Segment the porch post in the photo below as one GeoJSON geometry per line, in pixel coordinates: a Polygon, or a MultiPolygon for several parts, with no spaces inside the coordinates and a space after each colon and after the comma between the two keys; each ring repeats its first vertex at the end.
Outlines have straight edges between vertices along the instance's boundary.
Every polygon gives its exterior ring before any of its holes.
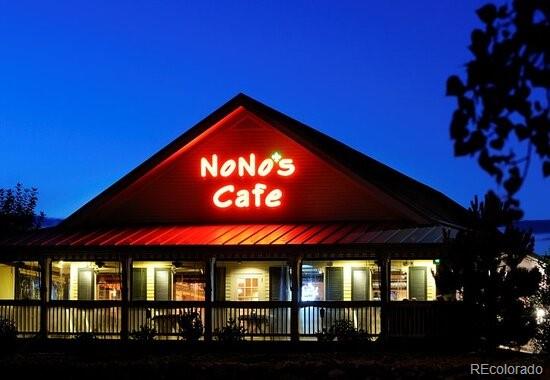
{"type": "Polygon", "coordinates": [[[40,332],[39,334],[42,339],[47,339],[48,333],[47,329],[48,315],[48,308],[50,296],[51,270],[51,258],[45,257],[40,260],[40,268],[41,272],[40,281],[40,332]]]}
{"type": "Polygon", "coordinates": [[[122,284],[121,289],[121,335],[120,333],[121,340],[125,341],[128,340],[129,334],[129,303],[131,299],[132,273],[133,259],[128,257],[121,261],[122,268],[121,277],[122,284]]]}
{"type": "Polygon", "coordinates": [[[291,284],[291,291],[292,295],[291,304],[291,341],[295,342],[299,342],[299,313],[301,294],[301,277],[302,257],[296,257],[291,260],[292,275],[291,284]]]}
{"type": "Polygon", "coordinates": [[[381,284],[380,282],[381,296],[381,312],[380,316],[381,322],[381,337],[384,339],[388,336],[388,306],[390,299],[391,279],[390,275],[391,267],[389,256],[384,254],[379,257],[380,272],[380,276],[381,284]]]}
{"type": "Polygon", "coordinates": [[[208,342],[212,341],[213,327],[212,309],[214,277],[215,271],[214,267],[215,265],[215,258],[211,258],[205,261],[205,289],[204,316],[205,320],[204,327],[204,340],[208,342]]]}

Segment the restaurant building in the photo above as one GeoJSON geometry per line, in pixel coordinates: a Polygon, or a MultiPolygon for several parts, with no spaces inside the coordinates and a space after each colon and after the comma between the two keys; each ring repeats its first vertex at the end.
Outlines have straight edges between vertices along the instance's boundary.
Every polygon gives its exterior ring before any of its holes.
{"type": "Polygon", "coordinates": [[[41,335],[46,338],[72,337],[88,331],[102,338],[125,339],[142,325],[156,328],[159,339],[176,339],[179,333],[178,316],[195,310],[204,324],[204,340],[211,340],[214,333],[232,319],[245,328],[248,340],[308,340],[343,318],[373,338],[446,336],[458,332],[454,324],[460,302],[443,302],[434,279],[445,233],[452,237],[464,223],[465,210],[445,195],[245,95],[239,94],[64,220],[60,225],[0,241],[0,317],[14,319],[21,336],[41,335]]]}

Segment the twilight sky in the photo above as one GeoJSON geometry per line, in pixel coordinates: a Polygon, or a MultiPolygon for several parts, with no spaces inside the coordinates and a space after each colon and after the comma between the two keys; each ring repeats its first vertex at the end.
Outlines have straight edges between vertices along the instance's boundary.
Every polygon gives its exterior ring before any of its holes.
{"type": "MultiPolygon", "coordinates": [[[[448,130],[454,99],[444,97],[446,76],[463,72],[463,65],[470,57],[467,47],[471,29],[480,25],[474,11],[486,1],[433,0],[429,1],[295,1],[291,2],[263,1],[198,1],[191,4],[184,1],[18,1],[0,0],[0,187],[10,187],[19,181],[40,188],[39,209],[52,217],[65,217],[239,92],[243,92],[327,134],[404,173],[443,192],[466,207],[474,194],[482,194],[495,184],[471,158],[454,158],[448,130]]],[[[537,162],[530,170],[530,178],[519,195],[528,219],[550,218],[550,202],[546,201],[550,180],[544,182],[537,162]]]]}

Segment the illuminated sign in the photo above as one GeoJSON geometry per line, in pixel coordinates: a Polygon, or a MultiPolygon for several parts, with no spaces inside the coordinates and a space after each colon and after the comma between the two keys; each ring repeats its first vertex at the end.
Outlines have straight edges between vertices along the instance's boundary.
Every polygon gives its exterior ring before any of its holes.
{"type": "MultiPolygon", "coordinates": [[[[293,160],[289,158],[283,158],[280,153],[276,152],[269,157],[264,159],[258,159],[254,153],[250,153],[247,157],[239,157],[236,159],[228,159],[222,162],[219,158],[217,154],[212,154],[210,158],[202,157],[200,161],[200,175],[204,178],[228,178],[232,176],[245,177],[266,177],[271,174],[283,177],[287,177],[293,175],[296,169],[293,160]]],[[[270,208],[279,207],[282,201],[283,193],[279,188],[269,189],[267,185],[258,181],[251,189],[238,189],[232,184],[225,184],[215,191],[212,197],[213,204],[219,208],[227,208],[233,206],[240,208],[247,208],[252,205],[258,208],[264,205],[270,208]]]]}

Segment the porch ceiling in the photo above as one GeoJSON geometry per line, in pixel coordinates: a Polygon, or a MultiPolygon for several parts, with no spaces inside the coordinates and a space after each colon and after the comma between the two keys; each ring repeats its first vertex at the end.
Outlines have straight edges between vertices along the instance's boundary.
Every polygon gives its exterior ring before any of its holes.
{"type": "MultiPolygon", "coordinates": [[[[0,241],[0,247],[96,247],[131,246],[206,246],[283,245],[322,245],[377,244],[437,244],[443,242],[443,230],[450,228],[440,225],[432,226],[408,227],[385,223],[314,223],[310,224],[261,224],[156,226],[121,228],[104,228],[88,230],[66,230],[57,228],[45,229],[29,234],[0,241]]],[[[452,235],[457,231],[451,230],[452,235]]]]}

